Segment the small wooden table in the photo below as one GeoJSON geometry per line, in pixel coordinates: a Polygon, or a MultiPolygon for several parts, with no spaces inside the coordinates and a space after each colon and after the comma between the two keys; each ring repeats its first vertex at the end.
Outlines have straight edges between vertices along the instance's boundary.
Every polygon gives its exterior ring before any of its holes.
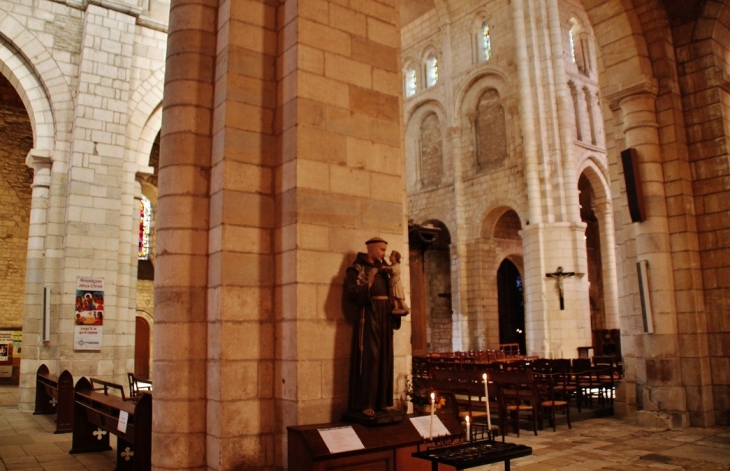
{"type": "Polygon", "coordinates": [[[510,471],[510,460],[521,457],[532,455],[532,448],[524,445],[509,443],[503,443],[490,440],[483,440],[439,447],[434,447],[414,452],[411,456],[432,462],[432,471],[438,471],[439,463],[454,467],[458,471],[501,461],[505,463],[505,470],[510,471]]]}

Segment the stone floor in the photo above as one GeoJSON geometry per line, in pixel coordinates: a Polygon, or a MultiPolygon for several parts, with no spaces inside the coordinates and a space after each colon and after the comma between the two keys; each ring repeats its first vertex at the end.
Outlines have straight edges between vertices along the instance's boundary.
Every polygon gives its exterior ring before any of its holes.
{"type": "MultiPolygon", "coordinates": [[[[555,432],[550,429],[538,432],[537,437],[529,431],[522,430],[519,438],[512,434],[507,437],[507,441],[527,445],[533,448],[532,456],[515,459],[511,464],[513,469],[534,471],[553,470],[571,471],[614,470],[618,471],[647,469],[662,470],[707,470],[730,471],[730,427],[690,428],[675,430],[646,429],[637,426],[628,421],[610,417],[574,422],[572,430],[565,425],[559,426],[555,432]]],[[[503,464],[475,467],[473,471],[502,470],[503,464]]]]}
{"type": "MultiPolygon", "coordinates": [[[[614,418],[600,418],[573,423],[572,431],[562,424],[555,433],[551,430],[540,431],[538,436],[523,430],[519,438],[512,434],[508,436],[507,441],[524,444],[533,448],[533,456],[516,459],[512,463],[512,469],[541,471],[558,469],[566,471],[611,470],[621,471],[643,469],[668,470],[707,470],[730,471],[730,427],[690,428],[675,430],[646,429],[635,426],[630,422],[614,418]]],[[[35,416],[28,412],[20,412],[17,408],[17,387],[0,386],[0,471],[21,470],[72,471],[112,471],[115,467],[115,450],[108,452],[70,455],[71,434],[53,434],[54,426],[53,416],[35,416]]],[[[471,468],[476,471],[504,470],[503,464],[471,468]]]]}
{"type": "MultiPolygon", "coordinates": [[[[72,433],[54,434],[55,427],[54,416],[42,415],[34,415],[29,412],[22,412],[17,409],[17,398],[18,388],[11,386],[0,386],[0,471],[18,470],[41,471],[113,471],[115,467],[115,450],[100,453],[70,455],[72,433]]],[[[111,439],[112,447],[115,448],[115,440],[111,439]]]]}

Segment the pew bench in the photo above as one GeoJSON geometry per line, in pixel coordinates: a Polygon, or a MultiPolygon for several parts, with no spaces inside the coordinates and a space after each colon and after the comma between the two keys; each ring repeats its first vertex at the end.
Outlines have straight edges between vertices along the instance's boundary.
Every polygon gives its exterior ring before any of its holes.
{"type": "Polygon", "coordinates": [[[72,376],[66,369],[58,376],[50,374],[48,367],[42,363],[37,370],[36,379],[36,391],[34,415],[45,415],[56,414],[56,429],[53,433],[67,433],[73,431],[73,415],[74,409],[73,405],[74,389],[72,376]]]}
{"type": "Polygon", "coordinates": [[[116,470],[147,471],[151,469],[151,435],[152,413],[152,395],[144,394],[135,402],[125,400],[123,386],[92,378],[81,378],[76,384],[74,395],[74,418],[71,454],[107,451],[112,449],[109,443],[110,435],[117,435],[116,470]],[[115,391],[122,393],[114,396],[115,391]]]}

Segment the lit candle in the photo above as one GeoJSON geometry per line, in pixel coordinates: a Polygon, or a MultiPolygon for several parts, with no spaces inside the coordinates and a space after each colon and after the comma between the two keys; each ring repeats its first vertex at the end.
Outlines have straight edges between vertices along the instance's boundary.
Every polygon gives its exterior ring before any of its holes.
{"type": "Polygon", "coordinates": [[[486,373],[484,373],[483,376],[485,391],[486,409],[488,428],[489,433],[491,434],[491,428],[492,430],[491,423],[490,406],[489,402],[488,383],[488,378],[486,373]]]}
{"type": "Polygon", "coordinates": [[[470,441],[470,419],[468,415],[466,417],[466,437],[467,441],[470,441]]]}
{"type": "Polygon", "coordinates": [[[430,424],[429,439],[433,439],[433,425],[435,409],[435,393],[431,392],[431,415],[430,424]]]}

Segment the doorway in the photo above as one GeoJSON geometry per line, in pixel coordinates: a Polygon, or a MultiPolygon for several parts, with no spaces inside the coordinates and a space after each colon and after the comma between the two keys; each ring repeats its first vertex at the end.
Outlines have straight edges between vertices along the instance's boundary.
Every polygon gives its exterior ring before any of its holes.
{"type": "Polygon", "coordinates": [[[521,354],[526,354],[524,303],[522,278],[515,264],[506,258],[501,263],[497,273],[498,304],[500,343],[514,343],[519,344],[521,354]]]}

